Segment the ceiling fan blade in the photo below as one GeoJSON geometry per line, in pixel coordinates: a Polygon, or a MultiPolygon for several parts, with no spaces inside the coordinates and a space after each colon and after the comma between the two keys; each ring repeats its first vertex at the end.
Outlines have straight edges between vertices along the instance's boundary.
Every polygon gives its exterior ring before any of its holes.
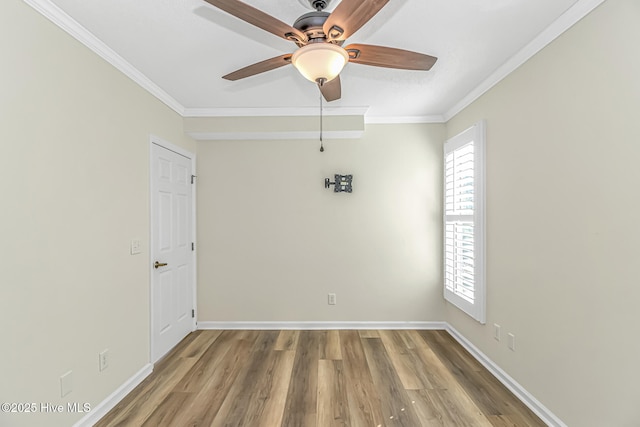
{"type": "Polygon", "coordinates": [[[238,0],[205,0],[206,2],[240,19],[262,29],[285,39],[293,41],[300,45],[306,44],[307,38],[302,32],[291,26],[249,5],[238,0]]]}
{"type": "Polygon", "coordinates": [[[234,81],[278,68],[291,63],[291,54],[287,54],[265,60],[248,66],[223,76],[223,79],[234,81]]]}
{"type": "Polygon", "coordinates": [[[323,96],[327,102],[330,102],[341,98],[341,85],[340,76],[337,76],[332,80],[321,85],[319,83],[318,86],[323,96]]]}
{"type": "Polygon", "coordinates": [[[435,57],[411,51],[393,48],[372,45],[358,44],[352,44],[345,48],[349,54],[349,61],[355,63],[374,66],[391,68],[429,71],[438,59],[435,57]]]}
{"type": "Polygon", "coordinates": [[[323,30],[328,40],[344,40],[353,34],[365,24],[387,4],[389,0],[342,0],[324,23],[323,30]]]}

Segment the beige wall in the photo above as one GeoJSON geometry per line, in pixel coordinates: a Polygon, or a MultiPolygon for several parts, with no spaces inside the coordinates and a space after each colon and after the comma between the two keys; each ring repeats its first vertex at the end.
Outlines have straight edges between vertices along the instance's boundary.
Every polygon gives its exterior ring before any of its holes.
{"type": "Polygon", "coordinates": [[[256,141],[202,142],[198,144],[198,321],[437,321],[442,319],[441,260],[441,159],[444,125],[418,125],[367,125],[363,139],[325,142],[326,152],[319,153],[319,141],[256,141]],[[324,188],[324,178],[336,174],[354,174],[353,194],[339,193],[324,188]],[[328,292],[337,293],[337,306],[326,305],[328,292]]]}
{"type": "Polygon", "coordinates": [[[640,57],[637,53],[640,40],[640,3],[636,0],[609,0],[448,123],[447,132],[450,137],[482,118],[487,119],[487,173],[488,322],[483,327],[448,305],[445,318],[568,425],[584,427],[630,427],[640,425],[639,397],[640,355],[638,304],[640,297],[637,254],[640,231],[638,226],[640,167],[640,133],[637,120],[640,109],[640,57]],[[506,340],[497,343],[493,338],[493,322],[516,335],[516,352],[507,349],[506,340]]]}
{"type": "MultiPolygon", "coordinates": [[[[95,406],[149,361],[148,250],[145,243],[142,255],[129,256],[129,239],[136,237],[148,242],[148,148],[150,133],[194,151],[195,143],[182,135],[182,118],[21,1],[3,0],[0,4],[0,147],[0,193],[3,199],[0,220],[2,274],[0,289],[0,323],[3,327],[0,360],[0,402],[87,402],[95,406]],[[66,398],[60,399],[59,376],[73,369],[74,391],[66,398]],[[101,374],[98,370],[98,352],[110,348],[110,367],[101,374]]],[[[10,417],[0,412],[0,426],[70,426],[82,414],[24,415],[10,417]]]]}
{"type": "MultiPolygon", "coordinates": [[[[198,144],[198,199],[199,321],[448,321],[570,426],[636,426],[640,419],[637,405],[640,351],[636,305],[640,295],[634,257],[640,236],[634,220],[640,204],[637,194],[639,133],[633,124],[640,107],[640,62],[638,54],[640,4],[634,0],[610,0],[445,125],[368,125],[362,140],[329,141],[322,155],[316,141],[261,141],[203,142],[198,144]],[[443,302],[441,286],[441,143],[484,117],[488,127],[488,323],[483,327],[443,302]],[[354,173],[354,194],[336,194],[323,188],[323,178],[340,173],[354,173]],[[493,340],[493,322],[517,336],[516,352],[493,340]],[[336,292],[338,305],[327,306],[326,293],[336,292]]],[[[0,227],[2,353],[0,357],[0,401],[99,403],[148,362],[148,247],[139,256],[129,256],[129,239],[136,237],[148,242],[148,140],[151,133],[195,152],[195,143],[184,136],[180,117],[19,0],[0,2],[0,133],[3,206],[0,227]],[[59,399],[59,375],[74,371],[74,393],[59,399]],[[98,352],[110,348],[110,368],[98,373],[98,352]]],[[[68,426],[81,417],[73,414],[0,416],[0,426],[68,426]]]]}

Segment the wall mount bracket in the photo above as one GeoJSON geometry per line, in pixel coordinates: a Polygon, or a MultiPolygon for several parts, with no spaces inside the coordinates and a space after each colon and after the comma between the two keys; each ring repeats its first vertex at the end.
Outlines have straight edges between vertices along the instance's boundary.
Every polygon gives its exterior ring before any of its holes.
{"type": "Polygon", "coordinates": [[[335,174],[334,177],[335,181],[333,182],[330,181],[330,178],[325,178],[325,188],[329,189],[331,185],[334,185],[334,192],[345,192],[352,193],[352,183],[353,175],[343,175],[335,174]]]}

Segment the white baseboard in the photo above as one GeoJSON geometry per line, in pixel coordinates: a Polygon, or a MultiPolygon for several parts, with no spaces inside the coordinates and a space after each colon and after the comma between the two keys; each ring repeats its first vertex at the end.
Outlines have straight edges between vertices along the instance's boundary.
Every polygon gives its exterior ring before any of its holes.
{"type": "Polygon", "coordinates": [[[73,425],[73,427],[90,427],[94,425],[121,401],[128,394],[148,376],[153,372],[153,364],[148,364],[130,378],[104,400],[96,406],[80,420],[73,425]]]}
{"type": "MultiPolygon", "coordinates": [[[[541,403],[494,362],[454,328],[446,322],[412,321],[405,322],[399,321],[336,322],[328,321],[235,321],[227,322],[210,321],[197,323],[197,330],[370,330],[374,329],[391,330],[446,330],[457,341],[494,376],[543,421],[550,427],[568,427],[565,423],[541,403]]],[[[153,364],[147,364],[84,417],[72,427],[91,427],[112,409],[153,371],[153,364]]]]}
{"type": "Polygon", "coordinates": [[[253,322],[241,321],[222,322],[214,321],[198,322],[197,329],[202,330],[341,330],[345,329],[358,330],[384,329],[389,330],[413,329],[420,330],[444,330],[448,326],[446,322],[412,321],[347,321],[343,322],[325,321],[266,321],[262,322],[258,321],[253,322]]]}
{"type": "Polygon", "coordinates": [[[510,376],[488,357],[454,328],[447,323],[446,331],[457,341],[496,378],[530,409],[544,422],[551,427],[568,427],[565,423],[541,403],[522,386],[510,376]]]}

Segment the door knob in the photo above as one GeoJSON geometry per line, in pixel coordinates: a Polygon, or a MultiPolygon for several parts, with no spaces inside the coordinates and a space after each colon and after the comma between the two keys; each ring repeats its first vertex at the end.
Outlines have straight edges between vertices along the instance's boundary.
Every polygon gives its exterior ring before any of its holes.
{"type": "Polygon", "coordinates": [[[159,263],[157,260],[154,265],[155,270],[156,269],[160,267],[166,266],[169,264],[165,263],[159,263]]]}

